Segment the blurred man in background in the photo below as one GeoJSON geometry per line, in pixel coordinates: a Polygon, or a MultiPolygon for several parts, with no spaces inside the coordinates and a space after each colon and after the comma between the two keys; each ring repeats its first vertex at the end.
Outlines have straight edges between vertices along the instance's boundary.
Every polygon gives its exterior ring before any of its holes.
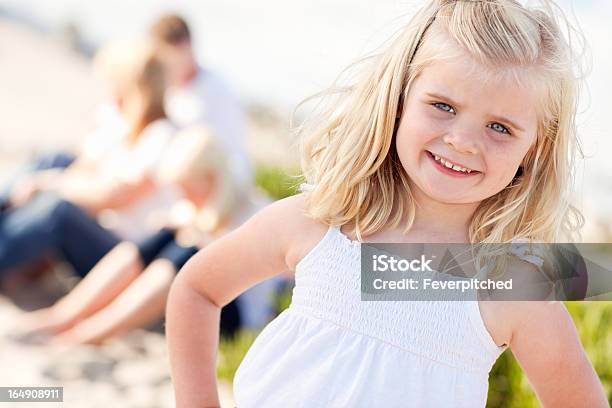
{"type": "Polygon", "coordinates": [[[252,184],[253,172],[245,147],[245,129],[243,113],[240,104],[228,85],[219,74],[198,64],[194,54],[190,29],[184,19],[176,15],[163,15],[150,27],[150,34],[160,59],[165,66],[169,86],[167,90],[165,107],[169,118],[179,127],[189,127],[195,125],[204,125],[212,128],[229,155],[229,168],[244,188],[252,184]]]}

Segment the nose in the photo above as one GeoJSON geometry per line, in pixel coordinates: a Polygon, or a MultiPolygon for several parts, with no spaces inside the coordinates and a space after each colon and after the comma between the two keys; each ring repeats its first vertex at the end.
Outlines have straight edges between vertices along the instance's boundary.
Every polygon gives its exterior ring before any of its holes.
{"type": "Polygon", "coordinates": [[[478,132],[464,128],[452,128],[447,134],[443,136],[443,141],[457,152],[467,154],[472,154],[474,155],[478,153],[478,132]]]}

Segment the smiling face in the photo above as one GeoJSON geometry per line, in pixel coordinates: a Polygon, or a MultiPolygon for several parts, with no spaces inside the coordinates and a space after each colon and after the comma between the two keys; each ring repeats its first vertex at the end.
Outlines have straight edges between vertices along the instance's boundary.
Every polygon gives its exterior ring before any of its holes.
{"type": "Polygon", "coordinates": [[[537,129],[536,98],[533,91],[520,86],[508,76],[492,79],[491,71],[464,57],[430,64],[414,79],[405,101],[396,137],[396,146],[399,158],[413,186],[428,197],[440,202],[458,204],[479,202],[500,192],[512,181],[522,161],[535,141],[537,129]]]}

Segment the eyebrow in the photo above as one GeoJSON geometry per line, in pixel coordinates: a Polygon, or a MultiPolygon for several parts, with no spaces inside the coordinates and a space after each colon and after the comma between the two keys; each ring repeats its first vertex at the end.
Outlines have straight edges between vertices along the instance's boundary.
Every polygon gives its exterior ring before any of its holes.
{"type": "MultiPolygon", "coordinates": [[[[526,131],[522,127],[516,124],[516,123],[505,117],[496,115],[491,115],[493,119],[497,121],[506,123],[517,130],[521,132],[526,131]]],[[[445,100],[456,106],[461,108],[462,104],[454,101],[449,97],[434,93],[427,93],[426,95],[432,98],[436,99],[445,100]]]]}

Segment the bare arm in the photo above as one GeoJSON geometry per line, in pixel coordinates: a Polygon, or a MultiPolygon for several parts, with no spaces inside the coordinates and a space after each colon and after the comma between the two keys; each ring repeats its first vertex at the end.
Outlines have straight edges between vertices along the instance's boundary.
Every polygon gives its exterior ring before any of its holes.
{"type": "Polygon", "coordinates": [[[92,168],[92,163],[78,157],[77,160],[65,169],[54,168],[40,171],[36,171],[21,178],[12,189],[11,194],[11,204],[16,207],[26,204],[36,193],[41,191],[58,190],[67,180],[72,179],[78,176],[82,179],[90,181],[88,187],[91,187],[92,176],[96,174],[91,172],[92,168]]]}
{"type": "Polygon", "coordinates": [[[114,179],[104,180],[99,177],[95,167],[85,160],[79,160],[64,171],[55,169],[38,172],[28,177],[28,179],[20,183],[20,188],[15,189],[12,195],[12,202],[16,205],[20,205],[28,201],[36,191],[56,191],[65,198],[94,214],[104,209],[122,208],[134,202],[152,191],[155,187],[155,182],[146,170],[129,180],[114,179]]]}
{"type": "Polygon", "coordinates": [[[514,316],[518,322],[509,345],[532,385],[543,407],[609,407],[602,385],[581,344],[571,317],[562,302],[513,302],[514,316]]]}
{"type": "Polygon", "coordinates": [[[172,374],[176,395],[177,407],[205,407],[218,406],[216,371],[220,308],[250,287],[267,278],[292,268],[292,243],[295,239],[298,217],[301,200],[298,196],[274,203],[262,210],[241,227],[208,246],[191,259],[180,272],[171,289],[167,311],[167,334],[172,374]]]}
{"type": "Polygon", "coordinates": [[[104,209],[112,209],[125,207],[136,201],[152,191],[155,187],[155,183],[149,175],[144,173],[137,178],[129,181],[120,180],[102,181],[98,178],[94,177],[84,177],[80,175],[76,177],[64,178],[61,184],[55,187],[62,196],[93,213],[96,213],[104,209]]]}

